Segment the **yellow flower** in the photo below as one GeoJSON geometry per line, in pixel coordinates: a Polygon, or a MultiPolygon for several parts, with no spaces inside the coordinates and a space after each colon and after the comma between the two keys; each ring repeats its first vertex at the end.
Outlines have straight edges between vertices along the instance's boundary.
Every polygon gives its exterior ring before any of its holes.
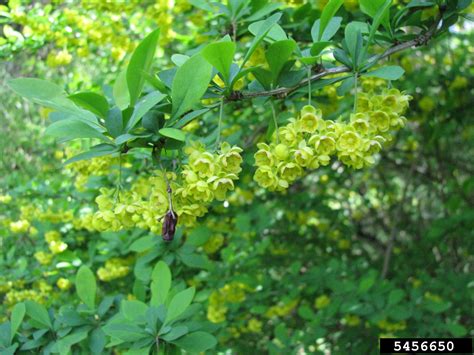
{"type": "Polygon", "coordinates": [[[460,89],[467,87],[468,83],[468,79],[466,77],[462,77],[458,75],[457,75],[449,87],[451,90],[455,90],[460,89]]]}
{"type": "Polygon", "coordinates": [[[345,133],[341,134],[342,135],[338,138],[336,146],[339,151],[350,152],[352,152],[358,149],[361,143],[361,141],[360,137],[356,132],[350,131],[346,131],[345,133]]]}
{"type": "Polygon", "coordinates": [[[294,156],[296,163],[300,165],[301,167],[305,167],[309,166],[314,154],[313,150],[304,144],[304,146],[300,146],[297,150],[294,151],[294,156]]]}
{"type": "Polygon", "coordinates": [[[263,143],[259,143],[256,147],[260,148],[254,155],[255,160],[255,164],[258,166],[262,166],[266,165],[268,166],[273,165],[274,159],[272,153],[270,152],[270,148],[267,144],[263,143]]]}
{"type": "Polygon", "coordinates": [[[194,198],[195,200],[199,201],[206,202],[210,201],[213,197],[213,194],[208,183],[205,181],[200,180],[196,182],[191,184],[188,184],[184,190],[183,195],[184,196],[190,196],[194,198]]]}
{"type": "Polygon", "coordinates": [[[63,290],[67,290],[71,288],[72,284],[70,280],[65,278],[59,278],[56,284],[59,289],[63,290]]]}
{"type": "Polygon", "coordinates": [[[206,177],[210,177],[214,174],[215,170],[215,166],[214,157],[211,153],[207,152],[203,152],[195,151],[190,155],[189,160],[189,164],[194,171],[199,174],[206,177]]]}
{"type": "Polygon", "coordinates": [[[55,242],[59,241],[61,237],[61,235],[59,232],[55,231],[50,231],[45,233],[45,239],[48,243],[55,242]]]}
{"type": "Polygon", "coordinates": [[[269,189],[273,188],[277,185],[278,181],[278,178],[271,167],[267,166],[260,166],[256,171],[254,175],[254,180],[261,186],[269,189]]]}
{"type": "Polygon", "coordinates": [[[302,112],[305,112],[301,117],[299,121],[299,125],[300,129],[302,132],[311,133],[315,132],[319,127],[320,126],[319,122],[320,122],[322,118],[322,111],[319,109],[314,109],[314,112],[309,111],[308,107],[313,107],[308,105],[304,107],[303,108],[302,112]]]}
{"type": "Polygon", "coordinates": [[[2,203],[7,204],[11,202],[12,198],[10,195],[6,194],[7,195],[0,195],[0,203],[2,203]]]}
{"type": "Polygon", "coordinates": [[[346,315],[344,318],[344,323],[348,325],[349,326],[353,327],[358,326],[361,322],[360,318],[358,316],[354,315],[346,315]]]}
{"type": "Polygon", "coordinates": [[[425,96],[418,102],[419,107],[424,111],[426,112],[430,112],[434,109],[435,105],[435,103],[433,99],[431,97],[425,96]]]}
{"type": "Polygon", "coordinates": [[[211,185],[212,186],[212,190],[216,199],[221,201],[225,199],[227,191],[235,189],[234,188],[233,178],[234,180],[238,177],[234,174],[226,174],[230,176],[224,176],[220,177],[216,176],[210,178],[208,181],[211,185]]]}
{"type": "Polygon", "coordinates": [[[281,144],[276,145],[274,149],[274,153],[276,157],[280,160],[286,160],[289,156],[289,150],[287,145],[283,144],[279,143],[281,144]]]}
{"type": "Polygon", "coordinates": [[[326,307],[330,304],[331,300],[330,299],[327,295],[322,295],[318,297],[317,297],[315,301],[315,308],[319,309],[320,310],[326,307]]]}
{"type": "Polygon", "coordinates": [[[285,180],[289,182],[296,180],[302,174],[302,170],[300,166],[295,163],[291,162],[287,163],[281,163],[278,168],[279,168],[279,172],[281,177],[285,180]]]}
{"type": "Polygon", "coordinates": [[[315,135],[311,136],[308,142],[309,145],[313,146],[315,151],[319,154],[324,155],[330,155],[334,153],[336,149],[336,141],[333,133],[330,133],[326,135],[315,135]]]}
{"type": "Polygon", "coordinates": [[[43,265],[47,265],[51,263],[53,256],[52,254],[48,254],[43,251],[39,251],[34,254],[35,259],[41,264],[43,265]]]}
{"type": "Polygon", "coordinates": [[[67,249],[68,245],[65,243],[61,241],[53,241],[49,243],[49,247],[50,251],[54,254],[58,254],[63,252],[67,249]]]}
{"type": "Polygon", "coordinates": [[[27,232],[30,227],[30,223],[26,220],[17,220],[19,221],[11,222],[10,225],[10,230],[14,233],[23,233],[27,232]]]}
{"type": "Polygon", "coordinates": [[[369,121],[370,125],[374,126],[379,132],[386,132],[389,130],[390,126],[390,118],[388,114],[383,111],[374,111],[369,114],[369,121]]]}
{"type": "Polygon", "coordinates": [[[248,322],[247,327],[247,329],[251,332],[255,333],[259,333],[261,332],[263,323],[255,318],[251,318],[248,322]]]}
{"type": "Polygon", "coordinates": [[[239,147],[235,146],[231,147],[227,142],[222,142],[220,149],[220,154],[218,160],[222,165],[225,170],[229,172],[234,174],[238,174],[242,170],[241,168],[242,158],[240,154],[243,150],[239,147]]]}

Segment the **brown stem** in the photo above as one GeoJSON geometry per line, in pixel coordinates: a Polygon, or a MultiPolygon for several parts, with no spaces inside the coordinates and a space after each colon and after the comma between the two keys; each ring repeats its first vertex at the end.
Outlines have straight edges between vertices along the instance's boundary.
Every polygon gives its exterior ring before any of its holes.
{"type": "MultiPolygon", "coordinates": [[[[340,66],[332,68],[319,70],[317,73],[308,78],[304,79],[296,85],[292,87],[283,87],[272,90],[257,92],[232,92],[227,99],[229,101],[235,101],[260,97],[274,96],[279,97],[284,97],[303,86],[308,85],[309,81],[314,81],[330,75],[351,72],[351,68],[344,66],[340,66]]],[[[442,13],[440,13],[438,18],[430,28],[430,29],[425,32],[420,34],[412,40],[400,43],[389,48],[382,54],[371,60],[379,60],[384,59],[393,54],[415,46],[425,45],[434,36],[442,18],[442,13]]]]}

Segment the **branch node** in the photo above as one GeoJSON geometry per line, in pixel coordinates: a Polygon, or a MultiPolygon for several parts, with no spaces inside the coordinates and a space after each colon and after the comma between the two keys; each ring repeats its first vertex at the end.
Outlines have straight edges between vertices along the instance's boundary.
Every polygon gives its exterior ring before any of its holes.
{"type": "Polygon", "coordinates": [[[244,97],[243,93],[241,91],[235,90],[237,91],[232,91],[227,98],[228,101],[238,101],[243,99],[244,97]]]}

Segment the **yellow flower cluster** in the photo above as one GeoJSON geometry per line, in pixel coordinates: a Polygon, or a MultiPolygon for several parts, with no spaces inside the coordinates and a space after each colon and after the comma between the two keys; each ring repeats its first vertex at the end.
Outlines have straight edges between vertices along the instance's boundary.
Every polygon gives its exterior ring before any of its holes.
{"type": "Polygon", "coordinates": [[[221,234],[218,234],[211,236],[203,246],[203,249],[205,253],[209,254],[213,254],[217,252],[222,246],[224,243],[225,237],[221,234]]]}
{"type": "Polygon", "coordinates": [[[28,232],[31,226],[28,220],[20,219],[22,220],[15,221],[10,223],[10,229],[13,233],[17,233],[19,234],[28,232]]]}
{"type": "Polygon", "coordinates": [[[16,280],[12,281],[10,280],[5,276],[0,276],[0,294],[6,293],[12,289],[15,288],[23,288],[25,284],[25,281],[21,279],[16,280]]]}
{"type": "Polygon", "coordinates": [[[11,202],[12,201],[12,197],[10,195],[6,194],[4,195],[0,195],[0,203],[7,204],[11,202]]]}
{"type": "Polygon", "coordinates": [[[406,328],[406,321],[402,321],[394,323],[392,323],[384,319],[378,322],[377,325],[379,328],[389,332],[390,332],[407,329],[406,328]]]}
{"type": "Polygon", "coordinates": [[[222,322],[226,320],[226,316],[228,309],[225,303],[239,303],[244,301],[246,297],[246,293],[249,289],[248,286],[240,282],[234,282],[227,284],[218,290],[212,292],[209,298],[209,302],[207,312],[207,317],[210,321],[214,323],[218,323],[222,322]]]}
{"type": "Polygon", "coordinates": [[[63,278],[62,277],[58,279],[56,283],[57,287],[62,290],[65,291],[71,288],[72,287],[72,283],[69,279],[63,278]]]}
{"type": "Polygon", "coordinates": [[[34,255],[35,259],[42,265],[48,265],[52,262],[53,256],[53,254],[44,252],[45,251],[37,251],[34,255]]]}
{"type": "Polygon", "coordinates": [[[391,138],[391,131],[399,129],[404,126],[406,119],[402,115],[408,106],[409,96],[402,93],[396,89],[383,90],[380,95],[361,93],[357,101],[357,112],[350,115],[350,122],[323,120],[321,110],[309,105],[303,107],[298,118],[290,118],[287,125],[278,129],[273,136],[273,142],[269,144],[260,143],[256,146],[260,149],[254,155],[257,168],[253,179],[261,186],[271,191],[285,191],[291,183],[302,176],[305,169],[312,170],[330,163],[331,156],[335,155],[344,165],[357,169],[369,166],[374,163],[374,155],[380,151],[383,143],[391,138]]]}
{"type": "Polygon", "coordinates": [[[266,311],[265,316],[269,318],[272,318],[277,316],[282,317],[286,316],[292,312],[297,306],[299,302],[298,298],[291,300],[284,302],[285,301],[281,301],[276,305],[271,307],[266,311]]]}
{"type": "MultiPolygon", "coordinates": [[[[68,169],[75,175],[75,187],[80,191],[84,190],[84,187],[88,180],[90,176],[104,176],[109,174],[114,165],[119,164],[119,158],[115,157],[107,156],[102,157],[96,157],[89,160],[84,160],[78,161],[68,165],[68,169]]],[[[71,151],[68,152],[68,156],[76,154],[71,151]]]]}
{"type": "Polygon", "coordinates": [[[57,224],[58,223],[66,223],[72,221],[74,217],[74,213],[73,210],[64,210],[66,211],[58,210],[54,210],[49,208],[45,210],[33,204],[28,204],[20,207],[21,219],[32,221],[48,222],[57,224]]]}
{"type": "Polygon", "coordinates": [[[228,191],[234,189],[234,180],[238,179],[238,174],[241,170],[242,158],[240,154],[242,149],[224,142],[217,153],[207,152],[202,145],[196,144],[185,149],[188,159],[188,164],[183,167],[180,177],[173,173],[167,173],[166,178],[161,171],[157,171],[153,176],[141,176],[134,182],[129,190],[121,190],[117,194],[117,190],[104,188],[96,199],[98,209],[97,213],[85,215],[75,224],[76,228],[83,228],[103,231],[107,230],[114,231],[135,227],[150,230],[154,233],[160,233],[162,226],[162,218],[166,213],[169,207],[166,179],[172,188],[172,201],[174,210],[179,217],[179,224],[190,225],[194,223],[197,217],[203,216],[207,211],[207,207],[214,199],[224,200],[228,191]]]}
{"type": "Polygon", "coordinates": [[[59,232],[55,231],[50,231],[46,233],[45,234],[45,239],[48,244],[50,251],[54,254],[58,254],[63,252],[67,249],[68,245],[62,241],[61,240],[61,235],[59,232]]]}
{"type": "Polygon", "coordinates": [[[11,307],[17,303],[27,300],[31,300],[35,301],[39,303],[45,303],[51,296],[52,287],[42,279],[34,284],[32,289],[23,289],[15,290],[17,289],[12,289],[5,294],[3,302],[7,307],[11,307]]]}
{"type": "Polygon", "coordinates": [[[65,66],[66,65],[72,62],[72,55],[66,50],[61,50],[59,51],[53,51],[49,53],[46,60],[46,64],[51,67],[65,66]]]}
{"type": "Polygon", "coordinates": [[[322,295],[318,297],[317,297],[315,301],[314,305],[316,309],[320,310],[326,307],[330,304],[331,300],[327,295],[322,295]]]}
{"type": "Polygon", "coordinates": [[[343,323],[349,326],[353,327],[358,326],[361,322],[361,318],[355,315],[347,314],[343,319],[343,323]]]}
{"type": "Polygon", "coordinates": [[[128,275],[130,271],[130,264],[131,260],[128,259],[112,258],[105,262],[104,267],[99,268],[97,272],[98,277],[101,281],[108,282],[120,278],[122,278],[128,275]]]}

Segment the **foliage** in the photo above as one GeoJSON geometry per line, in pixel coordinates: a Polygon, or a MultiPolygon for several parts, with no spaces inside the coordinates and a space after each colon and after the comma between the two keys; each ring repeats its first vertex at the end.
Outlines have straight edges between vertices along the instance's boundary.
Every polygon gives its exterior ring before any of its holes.
{"type": "Polygon", "coordinates": [[[230,0],[224,3],[203,1],[96,3],[87,6],[58,2],[48,4],[13,1],[0,8],[2,23],[2,125],[5,129],[0,184],[0,292],[1,304],[0,345],[1,353],[121,353],[125,354],[212,353],[377,353],[378,337],[456,337],[472,335],[471,309],[473,230],[473,177],[472,70],[473,33],[467,30],[471,1],[288,1],[284,4],[257,0],[230,0]]]}

